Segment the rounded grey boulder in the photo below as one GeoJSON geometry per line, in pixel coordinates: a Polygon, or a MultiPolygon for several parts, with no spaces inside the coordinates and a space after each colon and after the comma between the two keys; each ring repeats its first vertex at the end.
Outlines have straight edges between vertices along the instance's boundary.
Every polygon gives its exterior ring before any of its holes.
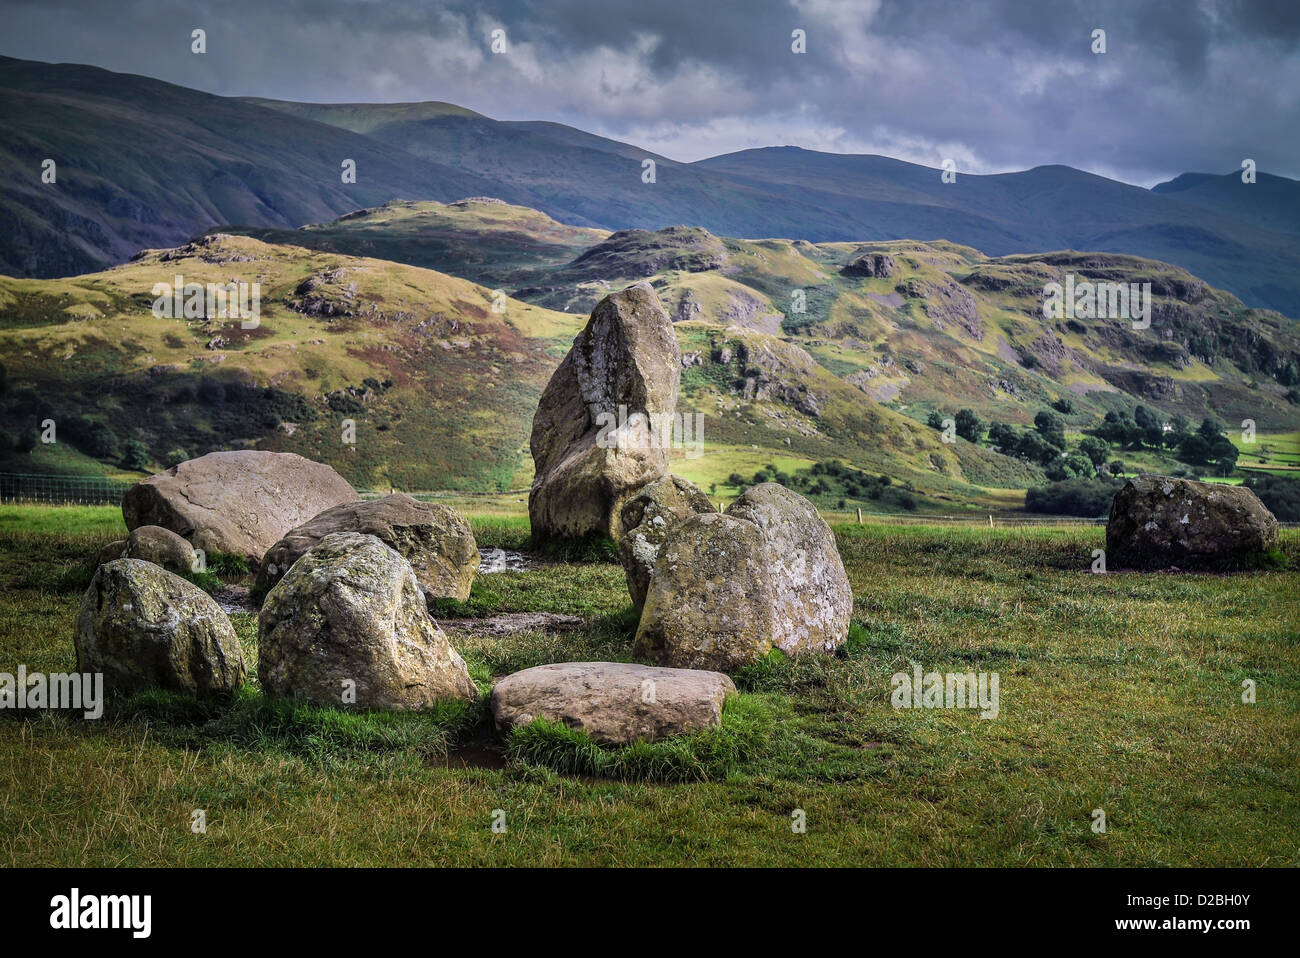
{"type": "Polygon", "coordinates": [[[736,689],[730,677],[717,672],[653,667],[627,663],[579,662],[536,666],[498,680],[491,695],[491,708],[497,727],[503,730],[527,724],[539,717],[587,732],[593,740],[606,744],[626,744],[637,741],[651,741],[720,725],[724,699],[736,689]]]}
{"type": "Polygon", "coordinates": [[[266,695],[299,699],[323,705],[352,705],[383,709],[420,709],[442,699],[474,700],[479,695],[464,662],[429,615],[413,570],[402,556],[374,536],[357,533],[331,533],[301,556],[267,596],[259,616],[259,679],[266,695]]]}
{"type": "Polygon", "coordinates": [[[331,467],[290,453],[245,450],[213,453],[187,461],[135,484],[123,497],[122,509],[128,530],[149,524],[169,529],[208,553],[228,553],[242,556],[252,566],[257,566],[267,549],[290,530],[333,506],[359,499],[352,487],[331,467]]]}
{"type": "Polygon", "coordinates": [[[449,506],[419,501],[407,494],[397,493],[379,499],[342,504],[329,509],[293,529],[271,547],[263,557],[256,583],[264,592],[274,586],[300,557],[328,535],[341,531],[373,535],[398,553],[409,562],[426,597],[467,600],[480,562],[478,547],[468,522],[449,506]]]}
{"type": "Polygon", "coordinates": [[[201,696],[229,693],[243,683],[247,674],[239,642],[227,617],[212,598],[189,582],[151,562],[126,557],[100,565],[83,599],[76,622],[75,642],[79,672],[104,673],[106,688],[119,693],[157,686],[201,696]]]}
{"type": "Polygon", "coordinates": [[[1112,568],[1152,569],[1169,568],[1228,570],[1253,566],[1262,554],[1278,545],[1278,524],[1275,517],[1249,488],[1145,474],[1128,481],[1114,497],[1106,531],[1106,558],[1112,568]]]}
{"type": "Polygon", "coordinates": [[[132,530],[126,542],[123,556],[151,562],[177,574],[194,571],[195,553],[188,541],[170,530],[157,526],[141,526],[132,530]]]}

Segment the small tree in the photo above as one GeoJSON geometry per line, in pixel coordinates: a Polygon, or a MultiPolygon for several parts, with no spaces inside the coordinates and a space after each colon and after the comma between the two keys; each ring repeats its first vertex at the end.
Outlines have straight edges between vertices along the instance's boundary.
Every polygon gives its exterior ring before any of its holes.
{"type": "Polygon", "coordinates": [[[180,447],[176,447],[165,454],[164,463],[168,468],[174,467],[191,458],[186,450],[180,447]]]}
{"type": "Polygon", "coordinates": [[[1111,462],[1109,467],[1112,475],[1116,477],[1120,477],[1127,471],[1126,464],[1121,460],[1118,459],[1111,462]]]}
{"type": "Polygon", "coordinates": [[[125,444],[125,450],[122,464],[124,468],[136,471],[143,471],[148,468],[149,460],[148,449],[144,443],[136,439],[130,439],[125,444]]]}
{"type": "Polygon", "coordinates": [[[957,413],[955,419],[955,429],[958,436],[972,443],[978,443],[982,437],[986,427],[985,422],[972,410],[963,408],[957,413]]]}

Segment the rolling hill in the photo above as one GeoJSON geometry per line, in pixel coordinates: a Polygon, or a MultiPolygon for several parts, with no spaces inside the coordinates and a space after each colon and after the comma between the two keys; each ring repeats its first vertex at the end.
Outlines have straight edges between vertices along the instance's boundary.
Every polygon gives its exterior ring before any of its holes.
{"type": "Polygon", "coordinates": [[[1173,263],[1254,305],[1300,317],[1300,256],[1295,181],[1264,175],[1245,192],[1231,188],[1231,176],[1149,191],[1058,165],[993,176],[962,175],[945,185],[936,170],[878,156],[844,156],[784,147],[746,151],[683,164],[636,147],[549,122],[501,122],[450,104],[305,104],[217,97],[154,80],[87,67],[0,58],[4,162],[21,172],[0,202],[0,270],[22,276],[64,276],[122,262],[138,248],[175,244],[214,226],[294,228],[395,199],[444,201],[486,195],[535,208],[568,225],[613,230],[690,224],[724,236],[756,238],[785,236],[819,242],[946,240],[999,256],[1069,248],[1121,253],[1173,263]],[[341,184],[338,166],[344,157],[357,160],[358,183],[341,184]],[[59,185],[40,183],[42,159],[58,159],[59,185]],[[642,160],[656,160],[656,182],[642,182],[642,160]]]}

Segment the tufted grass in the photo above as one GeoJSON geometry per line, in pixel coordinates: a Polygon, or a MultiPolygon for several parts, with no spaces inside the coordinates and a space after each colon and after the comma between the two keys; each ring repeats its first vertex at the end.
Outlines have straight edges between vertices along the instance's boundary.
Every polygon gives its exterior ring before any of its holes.
{"type": "MultiPolygon", "coordinates": [[[[740,671],[720,729],[667,742],[608,749],[569,729],[539,722],[502,737],[492,726],[485,695],[494,677],[544,662],[630,658],[635,625],[620,567],[607,562],[553,562],[529,571],[478,576],[470,600],[439,608],[444,620],[549,610],[582,617],[573,631],[450,632],[484,694],[476,704],[405,715],[321,708],[266,700],[252,683],[227,702],[195,703],[156,690],[113,701],[97,723],[64,713],[0,711],[0,863],[8,865],[914,865],[1300,865],[1300,583],[1300,531],[1284,530],[1280,549],[1290,567],[1237,575],[1091,574],[1092,550],[1104,544],[1101,527],[999,529],[849,524],[835,527],[856,598],[850,639],[835,657],[776,656],[740,671]],[[994,671],[1001,679],[1000,715],[988,721],[969,710],[892,708],[890,677],[917,662],[928,671],[994,671]],[[208,833],[191,833],[190,814],[205,809],[208,833]],[[1245,679],[1256,682],[1257,703],[1240,701],[1245,679]],[[1107,813],[1107,833],[1091,832],[1096,808],[1107,813]],[[798,812],[807,820],[806,834],[790,828],[798,812]]],[[[120,531],[94,520],[83,530],[47,513],[23,518],[0,510],[0,671],[71,671],[75,666],[71,637],[82,590],[70,573],[120,531]]],[[[474,516],[480,545],[521,548],[528,531],[517,517],[474,516]]],[[[252,674],[256,671],[256,617],[233,615],[252,674]]]]}

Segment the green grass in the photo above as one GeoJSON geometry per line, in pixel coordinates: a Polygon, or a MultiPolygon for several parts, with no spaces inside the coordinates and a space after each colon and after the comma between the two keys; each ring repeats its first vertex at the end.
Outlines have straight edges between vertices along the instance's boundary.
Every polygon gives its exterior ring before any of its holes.
{"type": "MultiPolygon", "coordinates": [[[[719,729],[671,741],[608,749],[569,729],[538,722],[503,736],[493,730],[485,701],[410,715],[324,709],[265,700],[253,683],[226,702],[199,704],[155,691],[114,701],[98,723],[62,714],[0,712],[0,862],[9,865],[792,865],[1300,865],[1300,593],[1297,572],[1276,569],[1239,575],[1092,575],[1090,553],[1104,543],[1101,527],[1007,529],[856,524],[836,527],[855,596],[852,636],[836,656],[769,659],[739,672],[719,729]],[[896,710],[890,703],[890,676],[914,663],[935,671],[993,671],[1001,676],[1001,714],[990,722],[967,710],[896,710]],[[206,809],[208,833],[190,832],[190,813],[206,809]],[[1106,809],[1109,832],[1091,832],[1091,811],[1106,809]],[[1257,682],[1257,704],[1240,702],[1244,679],[1257,682]],[[790,829],[795,810],[806,813],[806,835],[790,829]],[[506,832],[492,831],[495,809],[505,815],[506,832]]],[[[630,660],[635,623],[620,567],[607,562],[557,562],[525,572],[478,576],[470,601],[438,613],[448,619],[547,609],[582,616],[584,626],[567,632],[449,633],[483,691],[501,674],[550,661],[630,660]]],[[[65,671],[75,668],[71,636],[81,592],[62,577],[119,532],[101,516],[87,533],[46,511],[0,513],[0,670],[65,671]]],[[[487,515],[473,518],[480,545],[518,547],[528,532],[518,517],[487,515]]],[[[256,618],[238,614],[231,618],[255,672],[256,618]]],[[[1300,532],[1283,530],[1281,550],[1295,569],[1300,532]]]]}

